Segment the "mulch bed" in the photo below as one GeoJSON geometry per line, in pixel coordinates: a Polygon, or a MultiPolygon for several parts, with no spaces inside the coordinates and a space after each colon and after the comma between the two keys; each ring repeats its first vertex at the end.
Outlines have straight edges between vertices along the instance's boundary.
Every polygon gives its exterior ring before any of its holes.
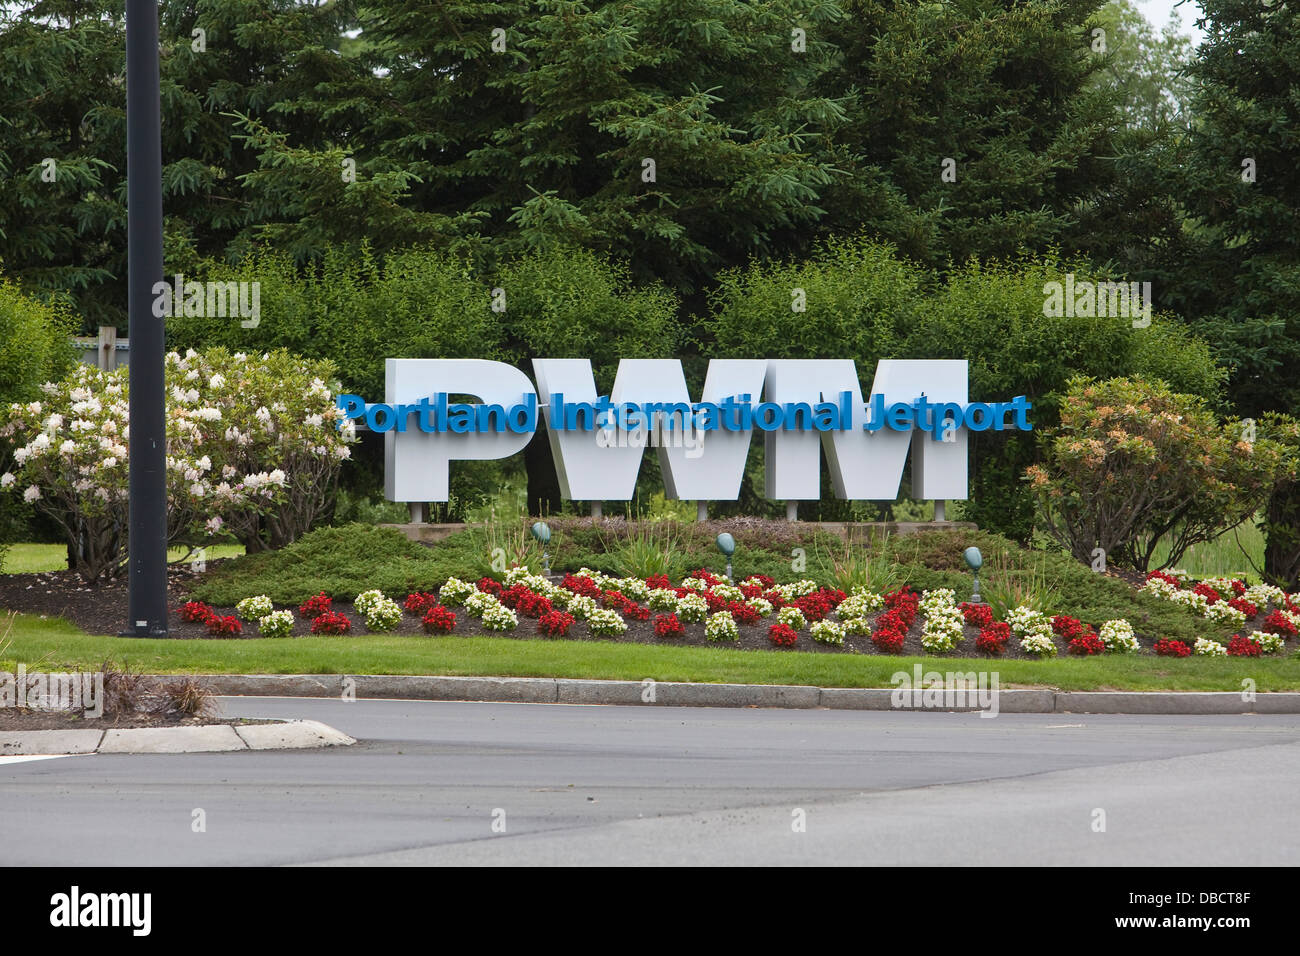
{"type": "MultiPolygon", "coordinates": [[[[127,619],[127,578],[125,574],[118,579],[92,587],[86,586],[73,571],[61,571],[15,574],[0,574],[0,608],[49,617],[63,617],[90,634],[118,634],[124,630],[127,619]]],[[[168,609],[177,608],[188,599],[188,589],[197,574],[187,564],[169,568],[168,581],[168,609]]]]}

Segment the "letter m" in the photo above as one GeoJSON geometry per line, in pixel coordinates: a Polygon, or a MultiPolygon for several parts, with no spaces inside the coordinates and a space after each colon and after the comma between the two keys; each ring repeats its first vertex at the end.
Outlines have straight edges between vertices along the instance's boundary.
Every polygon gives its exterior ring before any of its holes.
{"type": "MultiPolygon", "coordinates": [[[[957,428],[954,442],[940,442],[921,430],[864,432],[866,413],[855,363],[851,360],[770,360],[763,399],[769,402],[838,402],[840,393],[850,391],[854,417],[852,429],[831,432],[775,431],[766,433],[766,497],[778,500],[815,500],[820,498],[820,448],[824,448],[836,497],[851,500],[896,500],[909,451],[912,455],[912,494],[919,499],[959,500],[968,498],[968,437],[966,428],[957,428]]],[[[896,402],[911,403],[923,395],[930,404],[953,403],[965,407],[968,400],[968,363],[964,360],[881,360],[877,365],[871,393],[883,395],[885,407],[896,402]]]]}

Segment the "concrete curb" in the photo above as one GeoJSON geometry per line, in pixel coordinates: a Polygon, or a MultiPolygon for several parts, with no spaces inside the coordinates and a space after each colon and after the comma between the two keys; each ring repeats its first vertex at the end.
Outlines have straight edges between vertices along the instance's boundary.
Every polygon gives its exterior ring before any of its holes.
{"type": "MultiPolygon", "coordinates": [[[[689,683],[685,682],[591,680],[556,678],[466,677],[390,675],[354,676],[334,675],[203,675],[198,678],[207,690],[222,696],[278,696],[378,698],[420,700],[673,706],[754,707],[810,709],[974,711],[984,709],[976,703],[973,687],[967,700],[948,695],[939,706],[907,699],[900,707],[894,703],[894,688],[824,688],[812,686],[689,683]]],[[[1248,700],[1239,692],[1071,692],[1032,688],[999,690],[996,709],[1002,713],[1194,714],[1300,714],[1300,692],[1259,693],[1248,700]]]]}
{"type": "Polygon", "coordinates": [[[295,720],[243,726],[222,724],[187,727],[127,728],[100,730],[41,730],[0,732],[0,755],[46,755],[103,753],[138,754],[230,752],[244,750],[297,749],[352,745],[354,739],[318,721],[295,720]]]}

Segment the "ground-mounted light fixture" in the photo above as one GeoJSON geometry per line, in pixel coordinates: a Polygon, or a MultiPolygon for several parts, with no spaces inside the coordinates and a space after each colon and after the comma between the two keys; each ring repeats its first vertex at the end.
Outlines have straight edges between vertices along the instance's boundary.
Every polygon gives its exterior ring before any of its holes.
{"type": "Polygon", "coordinates": [[[732,579],[732,564],[731,560],[736,548],[735,540],[731,534],[724,532],[718,535],[716,539],[716,544],[719,551],[727,558],[726,575],[729,580],[732,579]]]}
{"type": "Polygon", "coordinates": [[[547,546],[551,538],[551,530],[547,524],[541,520],[533,524],[531,528],[531,535],[542,545],[543,574],[549,577],[551,573],[549,567],[549,559],[547,551],[547,546]]]}
{"type": "Polygon", "coordinates": [[[978,571],[982,567],[983,559],[980,550],[973,546],[967,548],[964,552],[964,560],[973,573],[973,590],[970,603],[975,604],[983,603],[979,591],[978,571]]]}

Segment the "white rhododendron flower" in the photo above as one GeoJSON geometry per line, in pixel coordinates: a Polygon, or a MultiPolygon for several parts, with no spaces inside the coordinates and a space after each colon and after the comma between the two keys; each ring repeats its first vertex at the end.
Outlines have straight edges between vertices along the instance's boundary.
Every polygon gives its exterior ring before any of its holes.
{"type": "MultiPolygon", "coordinates": [[[[221,349],[203,353],[167,354],[165,367],[168,518],[168,539],[193,541],[219,531],[264,538],[265,516],[274,514],[291,539],[303,533],[334,485],[351,438],[334,427],[338,407],[324,382],[334,380],[333,367],[280,352],[269,353],[261,363],[243,363],[221,349]],[[204,478],[219,475],[223,481],[214,487],[204,478]]],[[[13,462],[10,478],[0,488],[18,493],[65,528],[82,529],[95,540],[114,540],[113,529],[127,525],[129,438],[129,375],[126,366],[110,373],[80,363],[61,381],[42,384],[43,401],[0,408],[0,442],[7,443],[13,462]]],[[[77,570],[89,580],[116,573],[125,559],[123,543],[80,556],[77,570]]]]}

